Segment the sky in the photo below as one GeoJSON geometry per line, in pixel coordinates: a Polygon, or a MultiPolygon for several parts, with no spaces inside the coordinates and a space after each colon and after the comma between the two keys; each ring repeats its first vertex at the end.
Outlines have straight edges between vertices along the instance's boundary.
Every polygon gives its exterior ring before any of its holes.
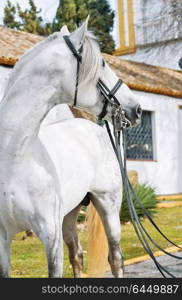
{"type": "MultiPolygon", "coordinates": [[[[37,8],[42,10],[41,15],[42,16],[44,21],[47,22],[51,22],[53,19],[56,13],[57,8],[59,4],[59,0],[34,0],[34,4],[35,3],[37,8]]],[[[0,25],[3,25],[3,23],[4,7],[6,6],[7,0],[0,0],[0,25]]],[[[15,6],[16,3],[20,3],[19,4],[22,9],[28,8],[29,6],[29,1],[27,0],[10,0],[15,6]]],[[[117,31],[116,24],[114,21],[114,27],[112,32],[111,33],[115,41],[117,40],[117,31]]],[[[116,0],[108,0],[113,10],[115,10],[116,0]]]]}
{"type": "MultiPolygon", "coordinates": [[[[34,0],[35,3],[37,7],[42,9],[42,16],[45,21],[51,21],[55,15],[55,13],[59,3],[59,0],[34,0]]],[[[4,8],[7,2],[7,0],[0,0],[0,25],[4,24],[3,23],[3,14],[4,8]]],[[[29,7],[28,4],[28,0],[9,0],[14,4],[19,3],[21,8],[24,8],[29,7]]],[[[109,1],[111,5],[113,4],[115,0],[109,0],[109,1]]]]}
{"type": "MultiPolygon", "coordinates": [[[[42,10],[42,16],[45,21],[50,21],[52,20],[54,16],[59,3],[59,0],[34,0],[35,5],[36,3],[37,8],[41,8],[42,10]]],[[[3,22],[3,14],[4,8],[7,2],[7,0],[0,0],[0,23],[2,26],[3,22]]],[[[27,8],[29,7],[28,2],[28,0],[9,0],[14,4],[19,3],[20,7],[23,8],[27,8]]]]}

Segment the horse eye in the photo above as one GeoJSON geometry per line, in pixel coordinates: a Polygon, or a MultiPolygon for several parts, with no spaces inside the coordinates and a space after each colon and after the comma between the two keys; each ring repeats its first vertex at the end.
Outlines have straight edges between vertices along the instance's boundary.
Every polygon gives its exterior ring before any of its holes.
{"type": "Polygon", "coordinates": [[[106,60],[102,59],[102,66],[105,67],[105,61],[106,60]]]}

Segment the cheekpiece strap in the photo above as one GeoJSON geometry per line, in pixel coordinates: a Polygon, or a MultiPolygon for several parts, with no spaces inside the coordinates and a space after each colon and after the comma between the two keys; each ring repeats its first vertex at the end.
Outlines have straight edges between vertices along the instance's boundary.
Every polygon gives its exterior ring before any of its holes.
{"type": "Polygon", "coordinates": [[[81,54],[82,50],[82,46],[81,46],[78,52],[75,47],[71,41],[69,37],[69,36],[66,35],[64,36],[63,37],[67,45],[73,54],[79,62],[82,62],[82,58],[81,54]]]}

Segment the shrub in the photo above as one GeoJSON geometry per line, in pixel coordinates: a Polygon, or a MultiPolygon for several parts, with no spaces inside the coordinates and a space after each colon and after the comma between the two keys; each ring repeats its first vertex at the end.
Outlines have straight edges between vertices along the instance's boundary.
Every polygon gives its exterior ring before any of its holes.
{"type": "Polygon", "coordinates": [[[84,222],[85,222],[86,216],[86,212],[87,206],[82,206],[80,211],[78,215],[77,222],[81,223],[84,222]]]}
{"type": "MultiPolygon", "coordinates": [[[[151,216],[154,214],[157,203],[156,195],[155,190],[154,188],[146,184],[137,184],[134,188],[135,191],[142,204],[151,216]]],[[[131,220],[125,193],[123,193],[123,199],[122,206],[121,210],[120,215],[121,222],[126,222],[131,220]]],[[[143,212],[140,208],[135,199],[133,195],[132,194],[132,198],[136,211],[136,212],[139,218],[144,216],[143,212]]]]}

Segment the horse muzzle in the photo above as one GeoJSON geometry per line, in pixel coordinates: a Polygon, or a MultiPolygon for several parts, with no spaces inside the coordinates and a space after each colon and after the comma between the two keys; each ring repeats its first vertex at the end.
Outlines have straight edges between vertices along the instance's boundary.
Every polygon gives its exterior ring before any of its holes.
{"type": "Polygon", "coordinates": [[[142,113],[142,109],[140,105],[138,103],[138,105],[130,109],[124,109],[125,113],[125,116],[128,121],[129,121],[130,124],[131,125],[126,127],[134,127],[138,126],[141,122],[142,113]]]}

